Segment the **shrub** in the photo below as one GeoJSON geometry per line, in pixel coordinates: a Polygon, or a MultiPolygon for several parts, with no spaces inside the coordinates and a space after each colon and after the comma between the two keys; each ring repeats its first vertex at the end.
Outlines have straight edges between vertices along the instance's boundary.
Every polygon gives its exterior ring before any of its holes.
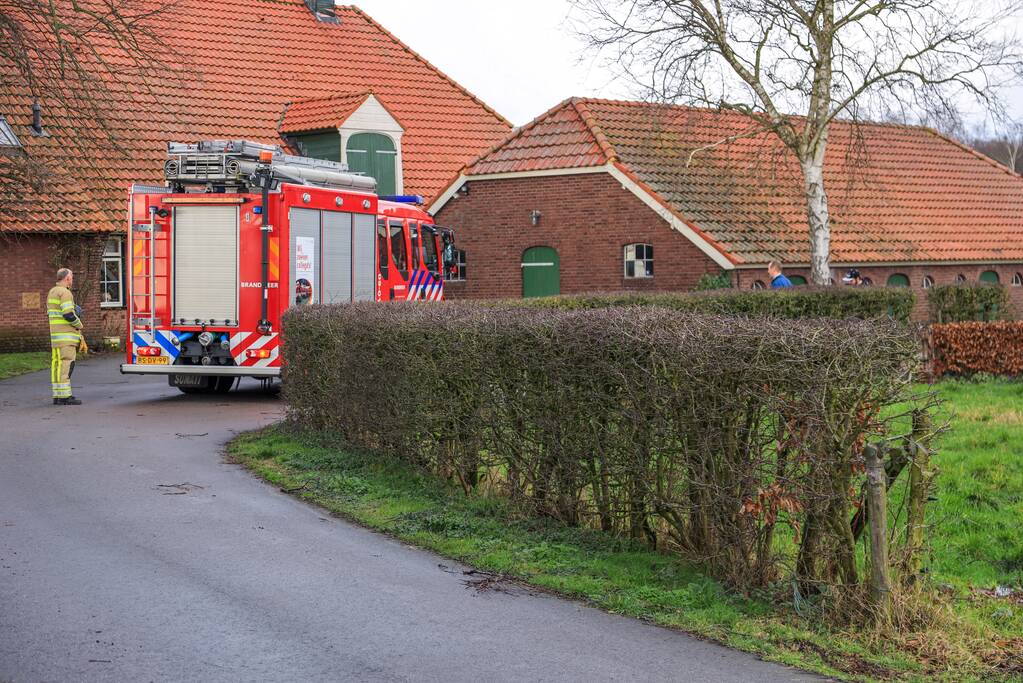
{"type": "Polygon", "coordinates": [[[726,271],[722,271],[715,275],[708,273],[701,275],[693,291],[711,291],[715,290],[728,289],[732,287],[731,275],[726,271]]]}
{"type": "Polygon", "coordinates": [[[972,322],[932,325],[930,329],[930,340],[933,363],[932,374],[936,376],[985,374],[1015,376],[1023,375],[1023,322],[1004,322],[972,322]]]}
{"type": "Polygon", "coordinates": [[[467,490],[498,492],[553,518],[635,537],[706,563],[719,576],[739,586],[763,585],[780,578],[795,578],[805,587],[835,585],[857,588],[862,581],[855,554],[865,443],[898,439],[887,416],[893,403],[902,400],[917,363],[918,346],[905,326],[889,321],[747,319],[733,316],[685,314],[659,306],[622,306],[568,311],[559,305],[533,308],[490,304],[364,305],[295,308],[285,316],[285,392],[289,419],[311,428],[337,432],[353,445],[404,459],[457,482],[467,490]]]}
{"type": "Polygon", "coordinates": [[[694,293],[620,293],[554,297],[522,300],[518,305],[534,307],[574,309],[608,308],[614,306],[658,306],[691,313],[734,314],[794,319],[809,318],[849,318],[866,319],[890,317],[908,323],[915,303],[914,293],[906,288],[854,287],[800,287],[775,290],[716,290],[694,293]]]}
{"type": "Polygon", "coordinates": [[[931,323],[949,323],[973,321],[990,321],[1007,318],[1010,311],[1008,292],[1006,288],[1000,284],[982,283],[964,283],[958,284],[935,286],[928,290],[928,304],[931,323]]]}

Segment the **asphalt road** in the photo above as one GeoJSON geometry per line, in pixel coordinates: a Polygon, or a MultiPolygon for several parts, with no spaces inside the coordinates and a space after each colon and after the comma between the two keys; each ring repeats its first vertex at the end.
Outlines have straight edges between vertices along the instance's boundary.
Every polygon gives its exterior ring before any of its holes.
{"type": "Polygon", "coordinates": [[[116,358],[81,363],[73,379],[83,407],[52,407],[45,372],[0,382],[0,681],[500,681],[504,680],[781,681],[812,680],[807,675],[677,633],[519,588],[481,593],[467,587],[456,564],[336,519],[263,483],[239,467],[224,462],[220,450],[233,434],[277,420],[281,401],[260,394],[254,381],[226,397],[185,397],[162,380],[119,376],[116,358]]]}

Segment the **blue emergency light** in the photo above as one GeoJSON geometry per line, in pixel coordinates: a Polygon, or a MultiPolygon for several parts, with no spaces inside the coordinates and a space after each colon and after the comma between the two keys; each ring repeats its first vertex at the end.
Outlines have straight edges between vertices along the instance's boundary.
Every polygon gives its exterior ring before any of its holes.
{"type": "Polygon", "coordinates": [[[378,199],[384,201],[388,201],[398,203],[412,204],[421,205],[425,203],[424,197],[417,195],[391,195],[389,196],[379,196],[378,199]]]}

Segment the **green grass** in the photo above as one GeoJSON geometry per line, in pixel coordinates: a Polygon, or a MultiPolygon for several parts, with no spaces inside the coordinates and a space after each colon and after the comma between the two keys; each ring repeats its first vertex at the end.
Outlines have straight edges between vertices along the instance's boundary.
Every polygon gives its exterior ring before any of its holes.
{"type": "Polygon", "coordinates": [[[975,586],[1021,585],[1017,559],[1021,550],[1023,479],[1020,451],[1023,445],[1023,385],[994,381],[978,384],[945,383],[939,388],[956,414],[953,431],[944,437],[938,456],[938,499],[931,507],[934,585],[949,584],[931,600],[935,617],[916,632],[895,637],[827,627],[813,610],[798,615],[784,585],[762,595],[737,596],[690,564],[624,540],[527,516],[492,497],[466,497],[461,491],[401,463],[349,451],[321,435],[294,433],[279,427],[240,437],[229,448],[233,456],[269,481],[345,517],[490,572],[585,601],[603,609],[684,630],[769,659],[848,680],[1020,680],[1023,658],[996,669],[991,662],[1023,651],[1023,606],[977,594],[975,586]]]}
{"type": "Polygon", "coordinates": [[[927,511],[932,524],[933,572],[938,580],[961,586],[995,587],[999,585],[1023,588],[1023,382],[991,380],[982,382],[944,382],[937,386],[952,413],[951,431],[941,439],[937,461],[940,469],[936,484],[936,499],[927,511]]]}
{"type": "Polygon", "coordinates": [[[50,354],[45,352],[29,352],[25,353],[8,353],[0,354],[0,381],[20,375],[48,369],[50,361],[50,354]]]}

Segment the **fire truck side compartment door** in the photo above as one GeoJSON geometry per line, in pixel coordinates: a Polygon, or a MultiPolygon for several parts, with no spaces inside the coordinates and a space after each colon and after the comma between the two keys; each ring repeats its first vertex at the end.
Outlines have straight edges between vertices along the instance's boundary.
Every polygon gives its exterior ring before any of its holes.
{"type": "Polygon", "coordinates": [[[303,209],[295,208],[290,210],[290,266],[289,301],[290,305],[315,303],[319,302],[318,290],[320,259],[320,211],[312,209],[303,209]],[[295,284],[302,281],[302,291],[298,292],[295,284]],[[296,299],[297,295],[301,295],[301,299],[296,299]]]}
{"type": "Polygon", "coordinates": [[[358,301],[375,301],[376,259],[376,221],[374,215],[360,214],[354,214],[354,299],[358,301]]]}
{"type": "Polygon", "coordinates": [[[324,211],[323,216],[323,255],[322,259],[323,275],[323,303],[344,303],[352,301],[352,214],[330,211],[324,211]]]}
{"type": "Polygon", "coordinates": [[[174,210],[174,319],[184,319],[190,324],[197,319],[203,322],[214,320],[221,324],[226,320],[238,322],[238,209],[234,206],[178,206],[174,210]]]}

